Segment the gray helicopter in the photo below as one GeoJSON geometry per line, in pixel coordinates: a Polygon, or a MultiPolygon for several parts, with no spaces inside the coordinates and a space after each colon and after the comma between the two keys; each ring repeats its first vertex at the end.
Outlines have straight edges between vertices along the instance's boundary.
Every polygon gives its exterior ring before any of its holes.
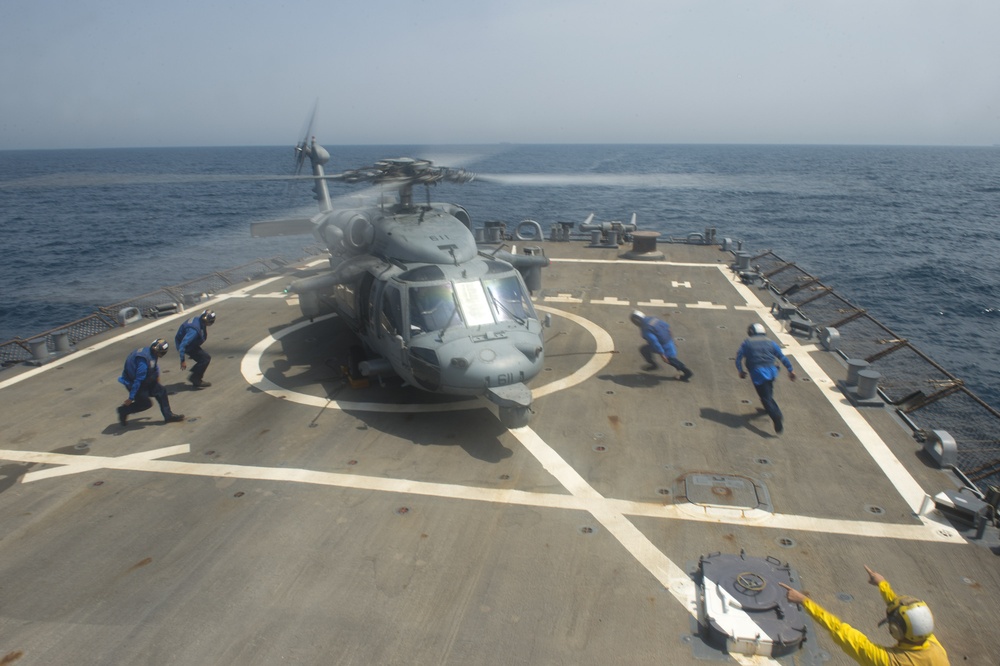
{"type": "Polygon", "coordinates": [[[542,255],[479,250],[467,210],[456,204],[430,202],[429,186],[441,182],[468,183],[476,176],[466,171],[435,166],[431,161],[406,158],[382,160],[368,167],[329,175],[323,170],[331,155],[312,138],[295,147],[299,169],[308,157],[320,212],[310,218],[265,221],[252,224],[252,234],[257,237],[309,233],[328,248],[330,271],[291,282],[288,290],[298,295],[302,314],[311,319],[334,311],[360,339],[365,358],[352,360],[349,366],[368,377],[400,376],[405,383],[424,391],[461,396],[484,396],[498,406],[501,420],[507,427],[523,427],[530,420],[532,395],[526,384],[542,370],[544,357],[543,328],[530,299],[529,283],[534,291],[540,287],[540,269],[550,262],[542,255]],[[380,185],[381,193],[376,202],[343,208],[333,205],[328,188],[328,180],[380,185]],[[413,202],[413,185],[424,185],[428,191],[426,204],[413,202]]]}

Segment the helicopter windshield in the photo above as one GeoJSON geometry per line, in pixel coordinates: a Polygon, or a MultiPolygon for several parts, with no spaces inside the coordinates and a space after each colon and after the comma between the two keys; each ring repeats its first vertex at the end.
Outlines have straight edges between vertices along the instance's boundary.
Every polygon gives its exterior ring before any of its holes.
{"type": "Polygon", "coordinates": [[[514,274],[505,277],[421,286],[411,286],[409,290],[409,323],[411,335],[446,329],[454,325],[475,326],[511,320],[524,324],[526,319],[534,317],[532,307],[514,274]]]}
{"type": "Polygon", "coordinates": [[[484,286],[495,309],[497,321],[514,320],[523,325],[526,319],[534,317],[534,312],[530,302],[515,275],[510,275],[506,277],[483,280],[484,286]]]}
{"type": "Polygon", "coordinates": [[[457,322],[461,323],[461,316],[457,309],[455,295],[451,282],[426,286],[411,287],[409,291],[409,320],[411,334],[416,334],[443,329],[457,322]]]}

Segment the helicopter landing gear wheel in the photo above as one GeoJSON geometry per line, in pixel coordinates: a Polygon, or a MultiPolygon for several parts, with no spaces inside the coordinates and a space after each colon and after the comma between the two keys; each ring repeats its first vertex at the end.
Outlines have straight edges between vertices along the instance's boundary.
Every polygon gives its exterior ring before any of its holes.
{"type": "Polygon", "coordinates": [[[527,425],[532,413],[531,409],[532,395],[530,390],[522,383],[492,387],[488,389],[485,396],[498,407],[500,421],[506,428],[519,428],[527,425]]]}
{"type": "Polygon", "coordinates": [[[515,407],[499,407],[499,417],[502,424],[508,428],[518,428],[526,426],[530,420],[531,412],[530,408],[526,407],[517,406],[515,407]]]}
{"type": "Polygon", "coordinates": [[[350,348],[348,358],[348,364],[347,368],[349,374],[352,379],[359,379],[362,377],[362,373],[360,369],[360,363],[365,360],[364,349],[359,345],[355,345],[350,348]]]}

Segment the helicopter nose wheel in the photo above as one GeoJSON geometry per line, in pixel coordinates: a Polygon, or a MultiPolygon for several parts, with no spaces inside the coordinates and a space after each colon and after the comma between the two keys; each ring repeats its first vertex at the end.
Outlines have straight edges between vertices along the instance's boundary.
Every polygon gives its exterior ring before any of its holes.
{"type": "Polygon", "coordinates": [[[520,428],[528,425],[532,413],[529,407],[499,407],[499,418],[502,424],[508,428],[520,428]]]}
{"type": "Polygon", "coordinates": [[[525,427],[528,423],[532,413],[530,408],[532,401],[532,393],[524,383],[516,383],[500,386],[495,386],[487,389],[485,397],[498,406],[500,422],[506,427],[511,428],[525,427]]]}

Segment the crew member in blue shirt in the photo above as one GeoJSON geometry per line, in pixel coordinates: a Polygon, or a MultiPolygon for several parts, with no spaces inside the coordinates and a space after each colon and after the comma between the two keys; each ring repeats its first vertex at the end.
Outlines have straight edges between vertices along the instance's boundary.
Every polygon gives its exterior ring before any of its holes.
{"type": "Polygon", "coordinates": [[[209,387],[212,383],[202,380],[211,360],[210,356],[202,347],[208,336],[208,328],[217,320],[214,311],[205,310],[200,315],[182,323],[175,336],[175,342],[180,358],[180,366],[183,371],[187,368],[186,355],[196,362],[190,374],[190,382],[197,388],[209,387]]]}
{"type": "Polygon", "coordinates": [[[791,362],[782,352],[777,343],[765,337],[766,332],[762,324],[754,323],[748,327],[748,338],[744,340],[738,351],[735,363],[741,379],[746,378],[747,374],[743,365],[745,359],[747,369],[763,407],[774,423],[775,431],[780,434],[783,430],[783,415],[773,397],[773,382],[779,373],[778,360],[788,369],[790,379],[794,381],[796,377],[791,362]]]}
{"type": "Polygon", "coordinates": [[[141,347],[130,353],[125,362],[122,374],[119,380],[129,391],[128,397],[117,409],[120,424],[126,427],[128,415],[147,410],[152,406],[151,398],[155,398],[158,403],[165,422],[180,422],[184,420],[184,415],[172,413],[166,389],[159,381],[159,373],[158,360],[168,352],[168,343],[162,339],[156,339],[147,347],[141,347]]]}
{"type": "Polygon", "coordinates": [[[686,382],[693,376],[693,372],[689,369],[677,357],[676,346],[672,336],[669,324],[658,318],[645,316],[643,312],[635,309],[630,316],[631,321],[640,328],[642,337],[648,343],[640,348],[640,352],[647,363],[644,370],[656,370],[658,366],[655,360],[654,353],[682,373],[681,380],[686,382]]]}

